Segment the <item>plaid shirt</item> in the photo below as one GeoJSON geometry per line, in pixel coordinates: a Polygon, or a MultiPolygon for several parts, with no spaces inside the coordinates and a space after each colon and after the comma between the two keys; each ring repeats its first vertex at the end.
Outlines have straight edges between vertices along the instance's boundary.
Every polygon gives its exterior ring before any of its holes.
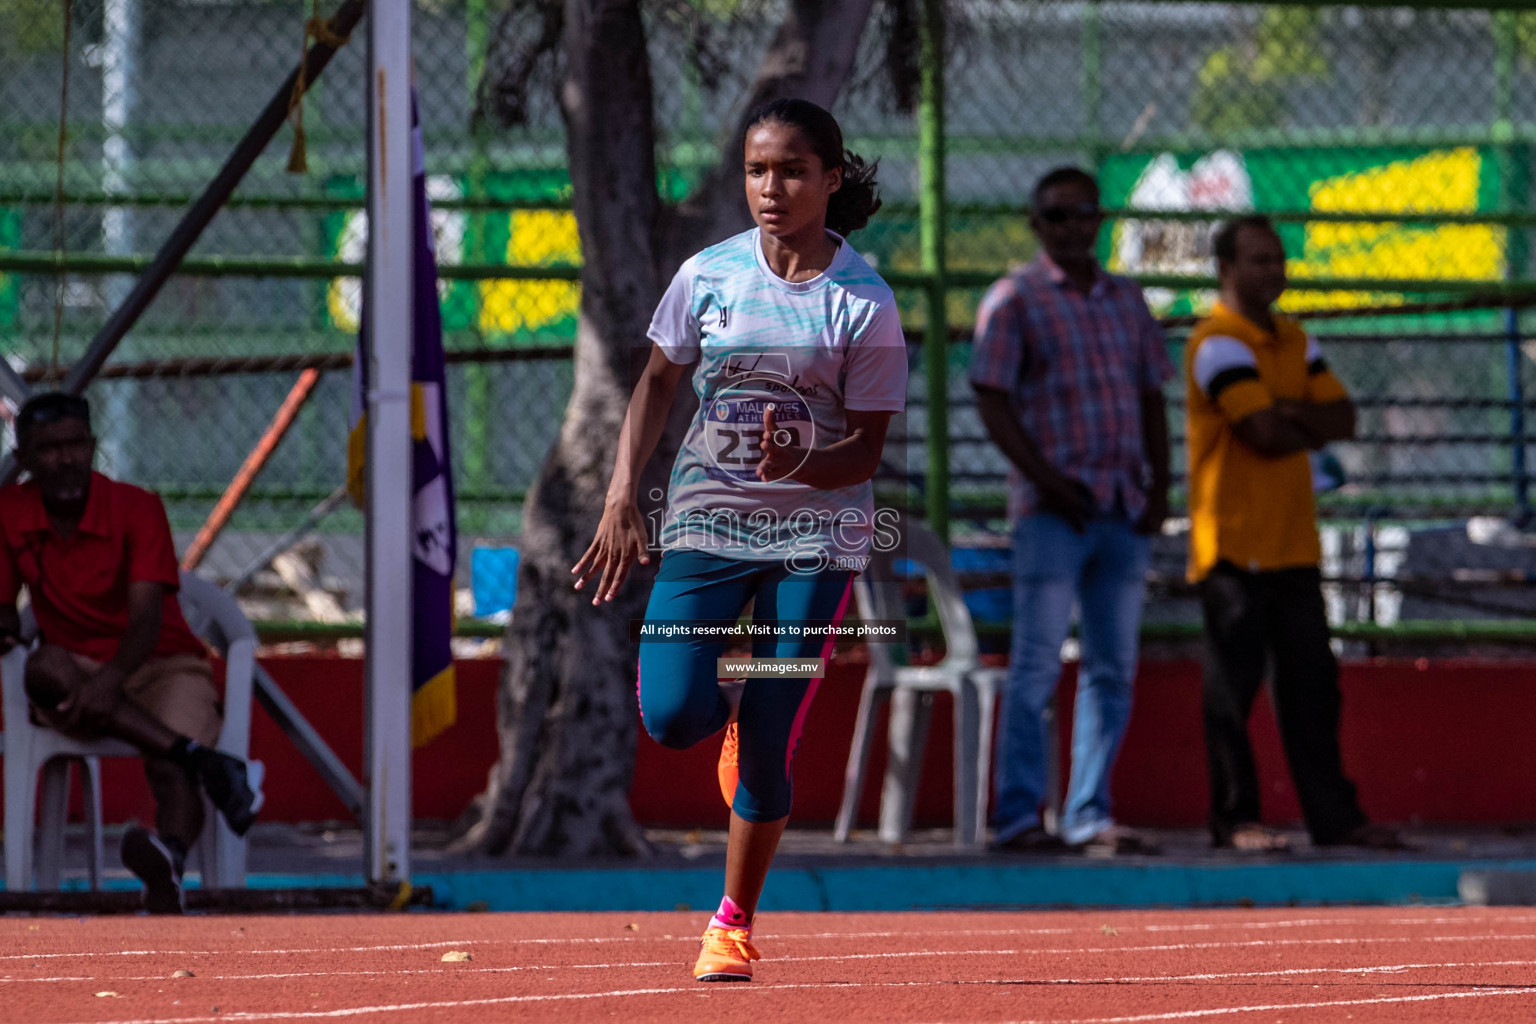
{"type": "MultiPolygon", "coordinates": [[[[1132,519],[1145,509],[1147,470],[1140,415],[1142,390],[1159,390],[1174,374],[1162,335],[1135,281],[1099,270],[1087,296],[1069,284],[1063,271],[1044,256],[993,284],[979,307],[969,376],[972,384],[1006,391],[1023,426],[1051,465],[1088,485],[1105,512],[1120,504],[1132,519]]],[[[1016,517],[1032,513],[1036,490],[1015,467],[1010,466],[1009,514],[1016,517]]]]}

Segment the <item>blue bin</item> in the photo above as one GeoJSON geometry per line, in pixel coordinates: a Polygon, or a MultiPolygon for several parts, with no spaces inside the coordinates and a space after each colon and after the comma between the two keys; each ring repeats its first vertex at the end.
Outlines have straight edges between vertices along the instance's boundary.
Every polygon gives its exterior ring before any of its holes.
{"type": "MultiPolygon", "coordinates": [[[[1010,586],[967,590],[962,597],[976,623],[993,623],[1012,624],[1012,591],[1010,586]]],[[[956,547],[951,552],[952,566],[957,573],[1012,573],[1012,548],[986,547],[956,547]]],[[[921,576],[920,566],[908,559],[895,559],[894,570],[899,579],[913,579],[921,576]]],[[[920,616],[926,611],[926,600],[916,598],[907,609],[909,615],[920,616]]]]}
{"type": "Polygon", "coordinates": [[[474,603],[474,616],[487,617],[511,610],[515,600],[519,553],[515,547],[476,546],[471,552],[471,585],[474,603]]]}
{"type": "Polygon", "coordinates": [[[958,572],[1012,572],[1012,549],[1005,547],[992,547],[957,547],[952,550],[952,566],[958,572]]]}
{"type": "MultiPolygon", "coordinates": [[[[958,573],[997,572],[1008,573],[1012,571],[1012,548],[982,547],[958,547],[951,550],[951,567],[958,573]]],[[[899,558],[895,560],[894,569],[899,578],[915,578],[921,574],[918,565],[909,559],[899,558]]]]}
{"type": "Polygon", "coordinates": [[[964,601],[975,623],[992,623],[1011,624],[1013,604],[1011,588],[991,588],[969,591],[964,594],[964,601]]]}

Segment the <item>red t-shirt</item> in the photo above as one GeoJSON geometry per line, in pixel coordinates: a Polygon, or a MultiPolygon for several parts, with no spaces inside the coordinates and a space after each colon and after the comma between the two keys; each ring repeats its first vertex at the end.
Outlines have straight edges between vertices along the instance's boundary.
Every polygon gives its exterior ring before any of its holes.
{"type": "Polygon", "coordinates": [[[0,488],[0,603],[15,604],[21,585],[26,585],[43,640],[104,663],[115,656],[128,624],[127,592],[130,582],[159,582],[166,586],[158,640],[152,657],[180,654],[206,655],[206,648],[188,627],[175,594],[179,586],[179,572],[167,516],[160,498],[152,492],[93,473],[85,513],[71,538],[63,539],[52,530],[36,483],[30,482],[0,488]]]}

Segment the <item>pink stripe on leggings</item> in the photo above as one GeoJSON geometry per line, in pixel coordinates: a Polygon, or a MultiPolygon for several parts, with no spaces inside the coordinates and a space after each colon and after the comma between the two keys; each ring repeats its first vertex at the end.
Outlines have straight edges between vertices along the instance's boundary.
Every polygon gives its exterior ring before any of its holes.
{"type": "MultiPolygon", "coordinates": [[[[785,772],[786,778],[790,777],[793,759],[802,733],[805,719],[821,679],[812,678],[794,719],[786,750],[785,772]]],[[[840,625],[847,609],[852,590],[853,577],[850,573],[846,587],[832,621],[834,627],[840,625]]],[[[830,658],[834,643],[834,635],[830,632],[819,656],[824,659],[830,658]]]]}

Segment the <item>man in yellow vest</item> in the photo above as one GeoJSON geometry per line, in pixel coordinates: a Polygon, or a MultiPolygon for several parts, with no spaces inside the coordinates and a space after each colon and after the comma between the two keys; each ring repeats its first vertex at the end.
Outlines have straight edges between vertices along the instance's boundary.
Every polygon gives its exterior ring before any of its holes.
{"type": "Polygon", "coordinates": [[[1225,223],[1214,238],[1221,297],[1209,316],[1195,327],[1186,346],[1187,432],[1191,524],[1189,578],[1199,585],[1207,634],[1203,708],[1211,795],[1211,831],[1215,846],[1262,852],[1283,851],[1286,838],[1261,826],[1260,791],[1247,729],[1249,714],[1269,660],[1274,660],[1273,695],[1284,749],[1312,843],[1394,849],[1404,844],[1394,831],[1368,822],[1342,766],[1338,736],[1341,698],[1320,585],[1320,552],[1308,451],[1354,436],[1355,408],[1315,342],[1297,323],[1273,310],[1287,285],[1284,250],[1278,233],[1266,217],[1248,216],[1225,223]]]}

